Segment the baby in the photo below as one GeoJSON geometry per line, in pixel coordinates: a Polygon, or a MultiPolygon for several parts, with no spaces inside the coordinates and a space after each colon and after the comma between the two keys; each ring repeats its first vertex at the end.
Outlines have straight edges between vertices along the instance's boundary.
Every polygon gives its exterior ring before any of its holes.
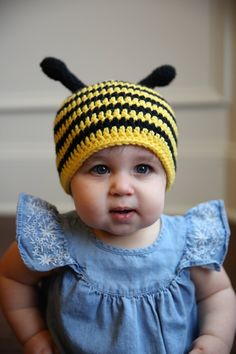
{"type": "Polygon", "coordinates": [[[17,211],[17,241],[13,243],[2,258],[0,266],[0,301],[3,312],[24,349],[24,354],[105,354],[230,354],[236,325],[235,313],[236,307],[234,292],[222,265],[227,249],[229,234],[228,222],[222,201],[212,201],[198,205],[182,216],[168,216],[163,214],[166,191],[170,189],[175,179],[178,131],[174,114],[169,104],[153,88],[158,85],[168,84],[175,76],[174,68],[167,66],[161,67],[138,84],[116,81],[108,81],[87,87],[69,71],[63,63],[53,58],[47,58],[40,64],[47,75],[60,81],[74,93],[65,101],[56,116],[54,127],[57,167],[62,187],[74,199],[75,211],[60,215],[56,208],[45,201],[26,194],[20,194],[17,211]],[[46,297],[46,310],[41,307],[46,297]]]}

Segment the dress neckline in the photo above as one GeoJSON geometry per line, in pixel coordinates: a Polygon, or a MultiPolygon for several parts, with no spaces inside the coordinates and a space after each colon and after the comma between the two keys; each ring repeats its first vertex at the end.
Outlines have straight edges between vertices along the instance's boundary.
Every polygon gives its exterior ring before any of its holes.
{"type": "Polygon", "coordinates": [[[159,244],[162,240],[163,236],[164,224],[164,219],[161,215],[160,219],[161,223],[160,224],[160,230],[154,241],[149,245],[144,247],[138,248],[126,248],[115,246],[113,246],[98,239],[90,228],[89,231],[88,231],[90,235],[92,241],[95,245],[97,247],[108,252],[121,255],[132,256],[139,255],[143,255],[154,252],[159,244]]]}

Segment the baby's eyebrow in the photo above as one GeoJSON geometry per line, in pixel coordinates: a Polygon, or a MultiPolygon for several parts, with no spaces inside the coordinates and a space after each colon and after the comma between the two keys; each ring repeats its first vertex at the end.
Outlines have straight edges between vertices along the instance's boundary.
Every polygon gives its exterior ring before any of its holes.
{"type": "Polygon", "coordinates": [[[136,159],[138,161],[142,160],[145,161],[154,162],[158,159],[157,158],[155,155],[151,154],[137,154],[136,159]]]}
{"type": "Polygon", "coordinates": [[[151,161],[154,160],[156,160],[156,157],[152,155],[142,155],[138,156],[138,158],[151,161]]]}
{"type": "Polygon", "coordinates": [[[103,154],[98,152],[98,153],[95,154],[91,156],[86,160],[89,161],[93,162],[98,160],[107,158],[107,155],[103,154]]]}
{"type": "Polygon", "coordinates": [[[100,161],[105,161],[107,159],[106,155],[102,154],[103,153],[99,154],[98,152],[98,154],[90,156],[88,159],[86,159],[83,165],[85,166],[88,165],[93,164],[100,161]]]}
{"type": "MultiPolygon", "coordinates": [[[[116,157],[117,156],[117,152],[115,152],[111,150],[112,151],[99,151],[90,156],[83,164],[84,166],[88,166],[95,163],[108,163],[112,160],[113,162],[114,157],[114,153],[116,157]]],[[[155,163],[160,160],[151,152],[147,151],[137,151],[136,154],[132,155],[131,159],[134,161],[132,162],[136,164],[145,163],[155,163]]]]}

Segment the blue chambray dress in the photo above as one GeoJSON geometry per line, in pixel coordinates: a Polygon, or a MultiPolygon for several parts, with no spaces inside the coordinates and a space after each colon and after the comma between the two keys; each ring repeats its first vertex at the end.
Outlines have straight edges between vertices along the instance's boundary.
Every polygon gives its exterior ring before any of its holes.
{"type": "Polygon", "coordinates": [[[60,215],[55,207],[40,199],[21,193],[18,204],[17,217],[17,239],[20,252],[25,263],[31,270],[46,271],[61,267],[61,271],[51,277],[49,286],[47,304],[47,323],[61,354],[179,354],[187,353],[192,342],[198,334],[198,320],[194,286],[190,279],[189,269],[193,266],[209,267],[213,270],[219,270],[227,249],[229,234],[229,229],[223,201],[212,201],[201,204],[191,209],[183,216],[161,216],[161,230],[159,236],[153,244],[145,248],[127,249],[113,247],[97,240],[88,227],[82,223],[74,211],[60,215]]]}

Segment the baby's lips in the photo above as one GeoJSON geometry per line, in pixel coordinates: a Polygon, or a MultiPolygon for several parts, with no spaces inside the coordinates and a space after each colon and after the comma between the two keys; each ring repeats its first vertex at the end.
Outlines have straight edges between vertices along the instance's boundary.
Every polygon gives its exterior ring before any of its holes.
{"type": "Polygon", "coordinates": [[[114,213],[123,213],[123,214],[135,211],[133,208],[127,207],[116,207],[109,210],[111,211],[109,212],[114,213]]]}

